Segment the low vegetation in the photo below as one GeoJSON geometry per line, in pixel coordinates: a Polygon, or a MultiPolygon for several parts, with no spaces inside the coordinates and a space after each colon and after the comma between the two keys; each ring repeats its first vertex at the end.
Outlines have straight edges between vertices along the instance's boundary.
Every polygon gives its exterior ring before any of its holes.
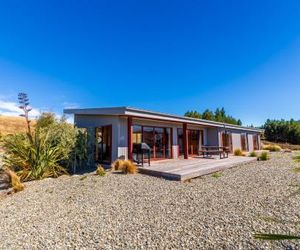
{"type": "Polygon", "coordinates": [[[293,158],[296,162],[300,163],[300,155],[298,155],[293,158]]]}
{"type": "Polygon", "coordinates": [[[9,176],[10,176],[11,184],[12,187],[15,193],[16,192],[23,191],[24,189],[24,185],[25,184],[21,183],[20,177],[14,172],[8,169],[6,170],[9,176]]]}
{"type": "Polygon", "coordinates": [[[266,152],[262,152],[258,157],[257,160],[260,161],[266,161],[270,159],[268,152],[264,151],[266,152]]]}
{"type": "Polygon", "coordinates": [[[218,178],[222,177],[223,174],[220,172],[216,172],[212,174],[212,177],[217,179],[218,178]]]}
{"type": "Polygon", "coordinates": [[[30,111],[29,104],[27,96],[23,96],[20,102],[26,122],[27,132],[25,133],[19,133],[12,135],[4,136],[1,141],[1,145],[4,150],[3,164],[7,168],[13,171],[15,171],[22,181],[26,181],[46,178],[47,177],[57,177],[63,174],[67,174],[67,171],[70,166],[78,161],[81,161],[84,157],[85,151],[82,152],[82,148],[78,148],[78,144],[84,144],[85,142],[78,143],[82,139],[80,130],[67,123],[64,119],[56,119],[53,113],[45,113],[40,116],[33,131],[30,129],[30,121],[28,118],[28,114],[30,111]]]}
{"type": "Polygon", "coordinates": [[[137,173],[137,167],[132,161],[128,160],[116,160],[112,165],[111,169],[113,170],[111,171],[120,171],[124,173],[125,174],[133,174],[137,173]]]}
{"type": "Polygon", "coordinates": [[[243,151],[241,149],[238,149],[234,150],[234,156],[245,156],[245,152],[244,154],[243,151]]]}
{"type": "Polygon", "coordinates": [[[255,233],[254,238],[262,240],[272,240],[270,241],[275,240],[300,240],[300,236],[289,235],[279,234],[256,234],[255,233]]]}
{"type": "Polygon", "coordinates": [[[249,157],[257,157],[257,153],[254,151],[253,151],[249,153],[249,157]]]}
{"type": "Polygon", "coordinates": [[[296,173],[300,173],[300,167],[297,167],[293,169],[292,172],[296,173]]]}
{"type": "Polygon", "coordinates": [[[104,168],[100,165],[99,165],[96,170],[96,175],[103,176],[107,175],[106,174],[106,172],[104,168]]]}
{"type": "Polygon", "coordinates": [[[270,145],[265,145],[263,146],[263,150],[267,150],[271,152],[278,152],[282,150],[281,147],[275,144],[268,144],[270,145]]]}

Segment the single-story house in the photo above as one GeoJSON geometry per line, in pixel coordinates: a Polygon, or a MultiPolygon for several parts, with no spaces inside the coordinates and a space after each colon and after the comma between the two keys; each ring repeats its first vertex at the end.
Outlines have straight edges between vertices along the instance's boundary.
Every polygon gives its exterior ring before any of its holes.
{"type": "Polygon", "coordinates": [[[185,159],[198,154],[199,149],[203,146],[220,146],[228,147],[232,153],[236,149],[240,149],[243,151],[250,151],[259,150],[261,147],[260,137],[262,130],[251,127],[245,127],[218,122],[181,116],[162,113],[145,110],[129,107],[112,107],[108,108],[68,109],[63,110],[67,114],[74,114],[74,122],[77,127],[87,129],[89,150],[93,156],[91,161],[109,164],[118,158],[133,159],[133,144],[144,142],[151,148],[151,159],[168,159],[181,157],[185,159]]]}

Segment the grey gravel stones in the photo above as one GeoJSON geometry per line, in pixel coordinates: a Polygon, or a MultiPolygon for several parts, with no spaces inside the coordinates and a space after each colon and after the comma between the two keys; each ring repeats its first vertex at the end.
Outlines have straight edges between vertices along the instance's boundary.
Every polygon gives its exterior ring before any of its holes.
{"type": "Polygon", "coordinates": [[[84,179],[79,176],[63,177],[27,183],[25,191],[11,195],[0,201],[0,249],[300,249],[300,241],[267,242],[255,240],[252,235],[257,232],[270,233],[300,234],[300,174],[295,174],[290,170],[297,164],[292,161],[292,154],[274,153],[270,161],[249,163],[223,171],[221,178],[214,178],[210,175],[195,179],[190,182],[182,183],[139,174],[133,175],[110,174],[104,177],[90,175],[84,179]]]}

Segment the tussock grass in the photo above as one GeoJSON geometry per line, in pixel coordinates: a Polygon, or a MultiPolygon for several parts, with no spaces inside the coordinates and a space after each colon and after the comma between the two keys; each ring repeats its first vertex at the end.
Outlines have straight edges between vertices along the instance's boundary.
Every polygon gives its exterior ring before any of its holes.
{"type": "Polygon", "coordinates": [[[260,161],[266,161],[270,159],[268,152],[263,152],[258,156],[257,160],[260,161]]]}
{"type": "Polygon", "coordinates": [[[212,174],[212,177],[215,178],[219,178],[223,176],[224,175],[220,172],[216,172],[212,174]]]}
{"type": "Polygon", "coordinates": [[[291,172],[296,173],[300,173],[300,167],[297,167],[291,170],[293,171],[291,172]]]}
{"type": "Polygon", "coordinates": [[[104,168],[100,165],[99,164],[96,170],[96,175],[103,176],[107,175],[106,174],[106,172],[104,168]]]}
{"type": "Polygon", "coordinates": [[[251,151],[253,152],[250,152],[249,157],[257,157],[257,153],[255,151],[251,151]]]}
{"type": "Polygon", "coordinates": [[[10,177],[11,183],[11,185],[15,193],[16,192],[23,191],[24,189],[24,185],[25,184],[21,183],[20,179],[14,171],[7,169],[6,171],[10,177]]]}
{"type": "Polygon", "coordinates": [[[265,145],[263,146],[263,150],[267,150],[271,152],[278,152],[282,150],[283,149],[279,146],[275,144],[268,144],[270,145],[265,145]]]}
{"type": "Polygon", "coordinates": [[[235,150],[234,151],[234,156],[245,156],[245,152],[244,154],[241,149],[237,149],[235,150]]]}
{"type": "Polygon", "coordinates": [[[300,163],[300,155],[298,155],[292,158],[295,160],[295,161],[300,163]]]}
{"type": "Polygon", "coordinates": [[[112,164],[111,169],[113,171],[118,171],[118,170],[124,173],[125,174],[133,174],[137,173],[137,168],[135,164],[132,161],[128,160],[117,160],[112,164]]]}

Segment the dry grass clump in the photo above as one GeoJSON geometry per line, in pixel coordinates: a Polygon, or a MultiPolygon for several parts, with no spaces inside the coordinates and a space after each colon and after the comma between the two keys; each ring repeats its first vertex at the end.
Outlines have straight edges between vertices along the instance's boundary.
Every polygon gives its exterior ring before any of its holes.
{"type": "Polygon", "coordinates": [[[6,171],[7,173],[10,177],[11,185],[14,191],[14,192],[18,192],[24,190],[24,185],[25,184],[21,183],[20,179],[16,174],[16,173],[11,170],[7,169],[6,171]]]}
{"type": "Polygon", "coordinates": [[[103,176],[107,175],[106,174],[106,172],[104,168],[100,165],[98,165],[96,171],[96,175],[103,176]]]}
{"type": "Polygon", "coordinates": [[[297,168],[292,169],[292,172],[296,173],[300,173],[300,167],[295,167],[297,168]]]}
{"type": "Polygon", "coordinates": [[[111,170],[114,171],[115,171],[122,170],[120,169],[123,164],[125,160],[123,160],[119,159],[119,160],[114,161],[111,166],[111,170]]]}
{"type": "Polygon", "coordinates": [[[222,177],[224,175],[220,172],[216,172],[212,174],[212,177],[217,179],[218,178],[222,177]]]}
{"type": "Polygon", "coordinates": [[[270,145],[265,145],[263,146],[263,150],[268,150],[272,152],[278,152],[282,150],[283,149],[279,146],[275,144],[268,144],[270,145]]]}
{"type": "Polygon", "coordinates": [[[135,164],[132,161],[128,160],[116,160],[112,165],[111,169],[113,170],[111,171],[120,171],[124,173],[125,174],[133,174],[137,173],[137,168],[135,164]]]}
{"type": "MultiPolygon", "coordinates": [[[[276,145],[280,146],[283,149],[288,149],[294,151],[300,150],[300,145],[287,143],[277,142],[276,141],[276,145]]],[[[266,141],[267,140],[262,140],[262,143],[265,145],[274,144],[274,142],[266,141]]]]}
{"type": "Polygon", "coordinates": [[[300,163],[300,155],[298,155],[292,158],[297,162],[300,163]]]}
{"type": "Polygon", "coordinates": [[[263,152],[258,156],[257,160],[260,161],[266,161],[270,159],[268,152],[263,152]]]}
{"type": "Polygon", "coordinates": [[[249,157],[257,157],[257,153],[255,151],[251,151],[253,152],[250,152],[249,157]]]}
{"type": "Polygon", "coordinates": [[[245,156],[245,152],[244,154],[241,149],[237,149],[235,150],[234,151],[234,156],[245,156]]]}

